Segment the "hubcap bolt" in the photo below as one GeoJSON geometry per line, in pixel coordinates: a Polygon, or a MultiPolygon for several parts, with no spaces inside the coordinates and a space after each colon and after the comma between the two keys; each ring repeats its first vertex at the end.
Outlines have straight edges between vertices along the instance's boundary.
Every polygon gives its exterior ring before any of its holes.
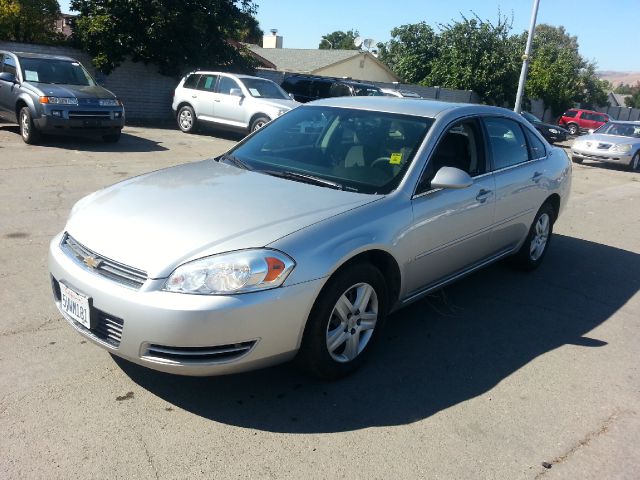
{"type": "Polygon", "coordinates": [[[353,329],[352,327],[351,332],[352,335],[355,334],[356,331],[354,327],[353,329]]]}
{"type": "Polygon", "coordinates": [[[358,310],[357,309],[355,313],[356,317],[358,315],[360,315],[360,311],[358,310]]]}
{"type": "Polygon", "coordinates": [[[356,323],[358,326],[361,324],[361,319],[358,319],[356,323]]]}

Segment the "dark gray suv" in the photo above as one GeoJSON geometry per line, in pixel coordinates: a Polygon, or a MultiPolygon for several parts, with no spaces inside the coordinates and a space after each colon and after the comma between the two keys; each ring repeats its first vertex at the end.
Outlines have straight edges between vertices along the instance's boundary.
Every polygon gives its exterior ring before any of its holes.
{"type": "Polygon", "coordinates": [[[37,143],[42,133],[89,133],[99,135],[107,142],[115,142],[119,140],[125,119],[124,108],[114,94],[98,85],[80,62],[68,57],[16,52],[0,51],[0,116],[11,122],[19,123],[22,139],[29,144],[37,143]]]}

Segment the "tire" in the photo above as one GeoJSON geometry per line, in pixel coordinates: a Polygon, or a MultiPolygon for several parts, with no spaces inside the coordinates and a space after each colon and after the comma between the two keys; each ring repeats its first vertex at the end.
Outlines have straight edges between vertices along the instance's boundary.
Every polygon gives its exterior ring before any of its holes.
{"type": "Polygon", "coordinates": [[[577,164],[581,164],[583,163],[583,159],[575,156],[572,156],[571,158],[572,162],[577,164]]]}
{"type": "Polygon", "coordinates": [[[547,202],[543,204],[537,213],[531,226],[525,242],[517,253],[512,258],[512,265],[520,270],[531,271],[537,268],[542,262],[548,250],[552,235],[553,228],[553,224],[555,220],[555,213],[551,204],[547,202]]]}
{"type": "Polygon", "coordinates": [[[634,156],[629,166],[629,170],[637,172],[640,172],[640,151],[634,155],[634,156]]]}
{"type": "Polygon", "coordinates": [[[20,133],[22,138],[25,143],[32,145],[37,144],[41,137],[40,132],[36,128],[33,121],[31,113],[28,107],[24,107],[20,110],[19,117],[19,121],[20,133]]]}
{"type": "Polygon", "coordinates": [[[574,136],[579,134],[579,128],[577,124],[571,123],[572,124],[568,124],[567,128],[570,134],[574,136]]]}
{"type": "Polygon", "coordinates": [[[263,116],[259,116],[253,120],[250,126],[250,133],[254,132],[258,130],[268,123],[271,120],[267,117],[263,116]]]}
{"type": "Polygon", "coordinates": [[[191,106],[186,105],[180,108],[178,112],[177,118],[177,122],[180,130],[186,133],[194,133],[197,129],[197,119],[194,111],[191,106]]]}
{"type": "Polygon", "coordinates": [[[337,273],[325,286],[317,298],[307,321],[300,350],[296,359],[299,366],[315,376],[324,379],[337,379],[350,374],[360,367],[369,355],[383,325],[388,306],[387,288],[384,278],[378,269],[369,264],[356,264],[337,273]],[[364,308],[357,306],[358,302],[366,302],[364,308]]]}
{"type": "Polygon", "coordinates": [[[120,140],[121,136],[121,132],[117,132],[119,133],[104,135],[102,138],[105,143],[116,143],[120,140]]]}

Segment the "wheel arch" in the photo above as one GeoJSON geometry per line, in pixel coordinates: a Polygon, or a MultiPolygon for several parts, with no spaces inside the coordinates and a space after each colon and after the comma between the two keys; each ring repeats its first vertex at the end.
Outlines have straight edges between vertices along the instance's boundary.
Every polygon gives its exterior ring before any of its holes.
{"type": "Polygon", "coordinates": [[[197,114],[194,107],[191,103],[187,101],[183,101],[179,103],[176,108],[176,117],[178,116],[181,109],[186,106],[190,107],[194,112],[194,114],[196,117],[197,119],[197,114]]]}
{"type": "Polygon", "coordinates": [[[554,193],[547,197],[547,198],[543,204],[549,204],[552,206],[554,215],[554,222],[558,217],[560,212],[561,202],[560,194],[554,193]]]}

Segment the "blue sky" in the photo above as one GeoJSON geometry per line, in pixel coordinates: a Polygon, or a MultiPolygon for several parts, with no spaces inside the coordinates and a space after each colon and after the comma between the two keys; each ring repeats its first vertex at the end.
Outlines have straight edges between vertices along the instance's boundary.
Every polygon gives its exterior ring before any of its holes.
{"type": "MultiPolygon", "coordinates": [[[[285,48],[316,48],[323,35],[338,30],[357,29],[362,36],[385,42],[389,39],[391,29],[404,24],[424,21],[433,26],[460,18],[460,13],[470,16],[472,10],[484,19],[495,20],[499,11],[513,17],[514,33],[528,29],[533,0],[503,0],[496,2],[481,0],[457,0],[453,1],[433,0],[370,0],[366,1],[340,0],[255,0],[259,7],[257,17],[264,32],[276,27],[283,37],[285,48]]],[[[640,10],[640,0],[617,0],[613,2],[598,0],[540,0],[538,23],[545,23],[557,26],[563,25],[570,34],[578,37],[581,55],[596,62],[599,70],[640,71],[640,48],[638,41],[640,10]]],[[[60,4],[63,12],[69,12],[68,1],[62,0],[60,4]]]]}

